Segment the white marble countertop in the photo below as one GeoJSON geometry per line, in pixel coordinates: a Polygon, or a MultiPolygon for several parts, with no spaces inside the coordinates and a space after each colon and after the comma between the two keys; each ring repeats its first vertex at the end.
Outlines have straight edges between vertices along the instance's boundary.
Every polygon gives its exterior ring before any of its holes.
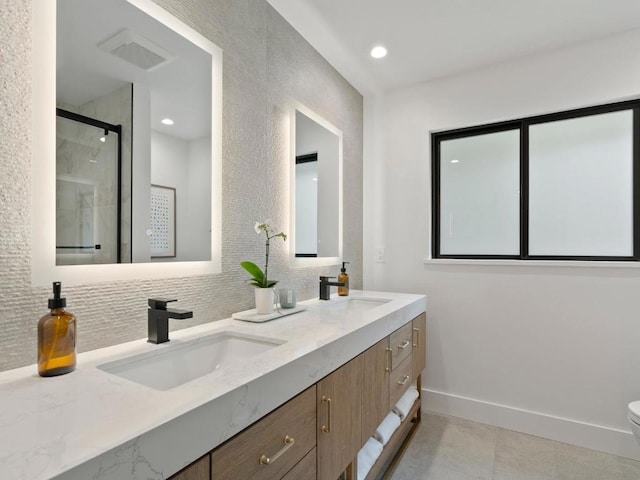
{"type": "Polygon", "coordinates": [[[34,365],[0,373],[0,479],[15,480],[63,479],[67,480],[109,480],[167,478],[339,367],[425,310],[427,298],[423,295],[353,291],[350,297],[334,297],[329,301],[310,300],[298,303],[306,307],[305,311],[265,323],[258,324],[226,319],[170,333],[171,342],[160,345],[149,344],[143,339],[79,354],[77,371],[58,377],[40,378],[34,365]],[[220,331],[229,331],[281,339],[285,343],[241,362],[223,367],[216,371],[170,390],[156,390],[124,379],[96,368],[100,364],[140,353],[161,349],[220,331]],[[338,304],[352,298],[390,299],[368,310],[343,308],[338,304]]]}

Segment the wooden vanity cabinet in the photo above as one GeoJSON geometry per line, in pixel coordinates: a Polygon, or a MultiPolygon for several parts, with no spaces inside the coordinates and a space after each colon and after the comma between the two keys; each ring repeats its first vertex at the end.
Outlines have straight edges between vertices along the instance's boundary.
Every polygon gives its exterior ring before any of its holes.
{"type": "Polygon", "coordinates": [[[426,314],[423,313],[391,334],[363,353],[363,362],[364,366],[363,381],[362,428],[362,444],[366,442],[401,397],[421,373],[425,366],[426,318],[426,314]]]}
{"type": "Polygon", "coordinates": [[[210,454],[208,454],[196,461],[180,472],[172,476],[169,480],[210,480],[210,475],[211,463],[210,454]]]}
{"type": "Polygon", "coordinates": [[[317,471],[316,469],[317,455],[315,447],[292,469],[281,480],[316,480],[317,471]]]}
{"type": "Polygon", "coordinates": [[[317,480],[336,480],[354,459],[361,447],[361,411],[363,383],[362,379],[363,355],[361,354],[333,372],[316,384],[317,390],[317,480]]]}
{"type": "Polygon", "coordinates": [[[211,455],[211,478],[217,480],[236,480],[241,479],[264,480],[280,480],[313,449],[316,443],[316,387],[314,386],[306,390],[214,450],[211,455]]]}
{"type": "MultiPolygon", "coordinates": [[[[171,480],[228,480],[232,479],[271,480],[337,480],[345,470],[348,478],[356,478],[356,458],[359,451],[408,388],[415,382],[420,391],[420,376],[426,365],[426,314],[423,313],[278,408],[171,478],[171,480]]],[[[366,478],[373,479],[388,467],[416,424],[411,420],[405,422],[396,432],[366,478]]],[[[419,405],[414,405],[410,417],[420,419],[419,405]]]]}

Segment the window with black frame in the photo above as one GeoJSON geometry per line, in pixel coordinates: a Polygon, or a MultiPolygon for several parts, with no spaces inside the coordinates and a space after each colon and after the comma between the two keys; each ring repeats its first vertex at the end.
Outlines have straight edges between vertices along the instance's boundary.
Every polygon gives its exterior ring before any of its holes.
{"type": "Polygon", "coordinates": [[[640,149],[640,100],[605,105],[432,134],[432,258],[484,259],[636,261],[640,259],[640,149]]]}

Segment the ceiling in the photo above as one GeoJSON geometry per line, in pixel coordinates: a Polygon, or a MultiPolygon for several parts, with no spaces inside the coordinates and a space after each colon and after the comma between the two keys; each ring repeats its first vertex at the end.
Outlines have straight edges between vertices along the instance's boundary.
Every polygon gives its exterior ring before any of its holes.
{"type": "Polygon", "coordinates": [[[290,23],[361,92],[386,90],[448,76],[527,56],[613,35],[640,27],[640,0],[346,0],[268,0],[272,5],[290,23]],[[369,55],[370,48],[378,43],[384,44],[390,53],[384,59],[374,60],[369,55]]]}

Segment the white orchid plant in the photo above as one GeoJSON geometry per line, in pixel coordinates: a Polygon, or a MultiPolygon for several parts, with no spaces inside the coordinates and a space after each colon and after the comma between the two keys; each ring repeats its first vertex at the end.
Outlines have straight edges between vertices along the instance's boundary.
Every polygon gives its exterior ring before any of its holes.
{"type": "Polygon", "coordinates": [[[279,237],[286,241],[287,237],[285,233],[281,232],[273,234],[267,219],[263,222],[256,222],[254,228],[258,235],[264,233],[266,240],[265,266],[263,271],[259,266],[252,262],[246,261],[241,262],[240,265],[253,277],[246,282],[257,288],[271,288],[277,284],[277,280],[268,280],[268,270],[270,243],[272,238],[279,237]]]}

